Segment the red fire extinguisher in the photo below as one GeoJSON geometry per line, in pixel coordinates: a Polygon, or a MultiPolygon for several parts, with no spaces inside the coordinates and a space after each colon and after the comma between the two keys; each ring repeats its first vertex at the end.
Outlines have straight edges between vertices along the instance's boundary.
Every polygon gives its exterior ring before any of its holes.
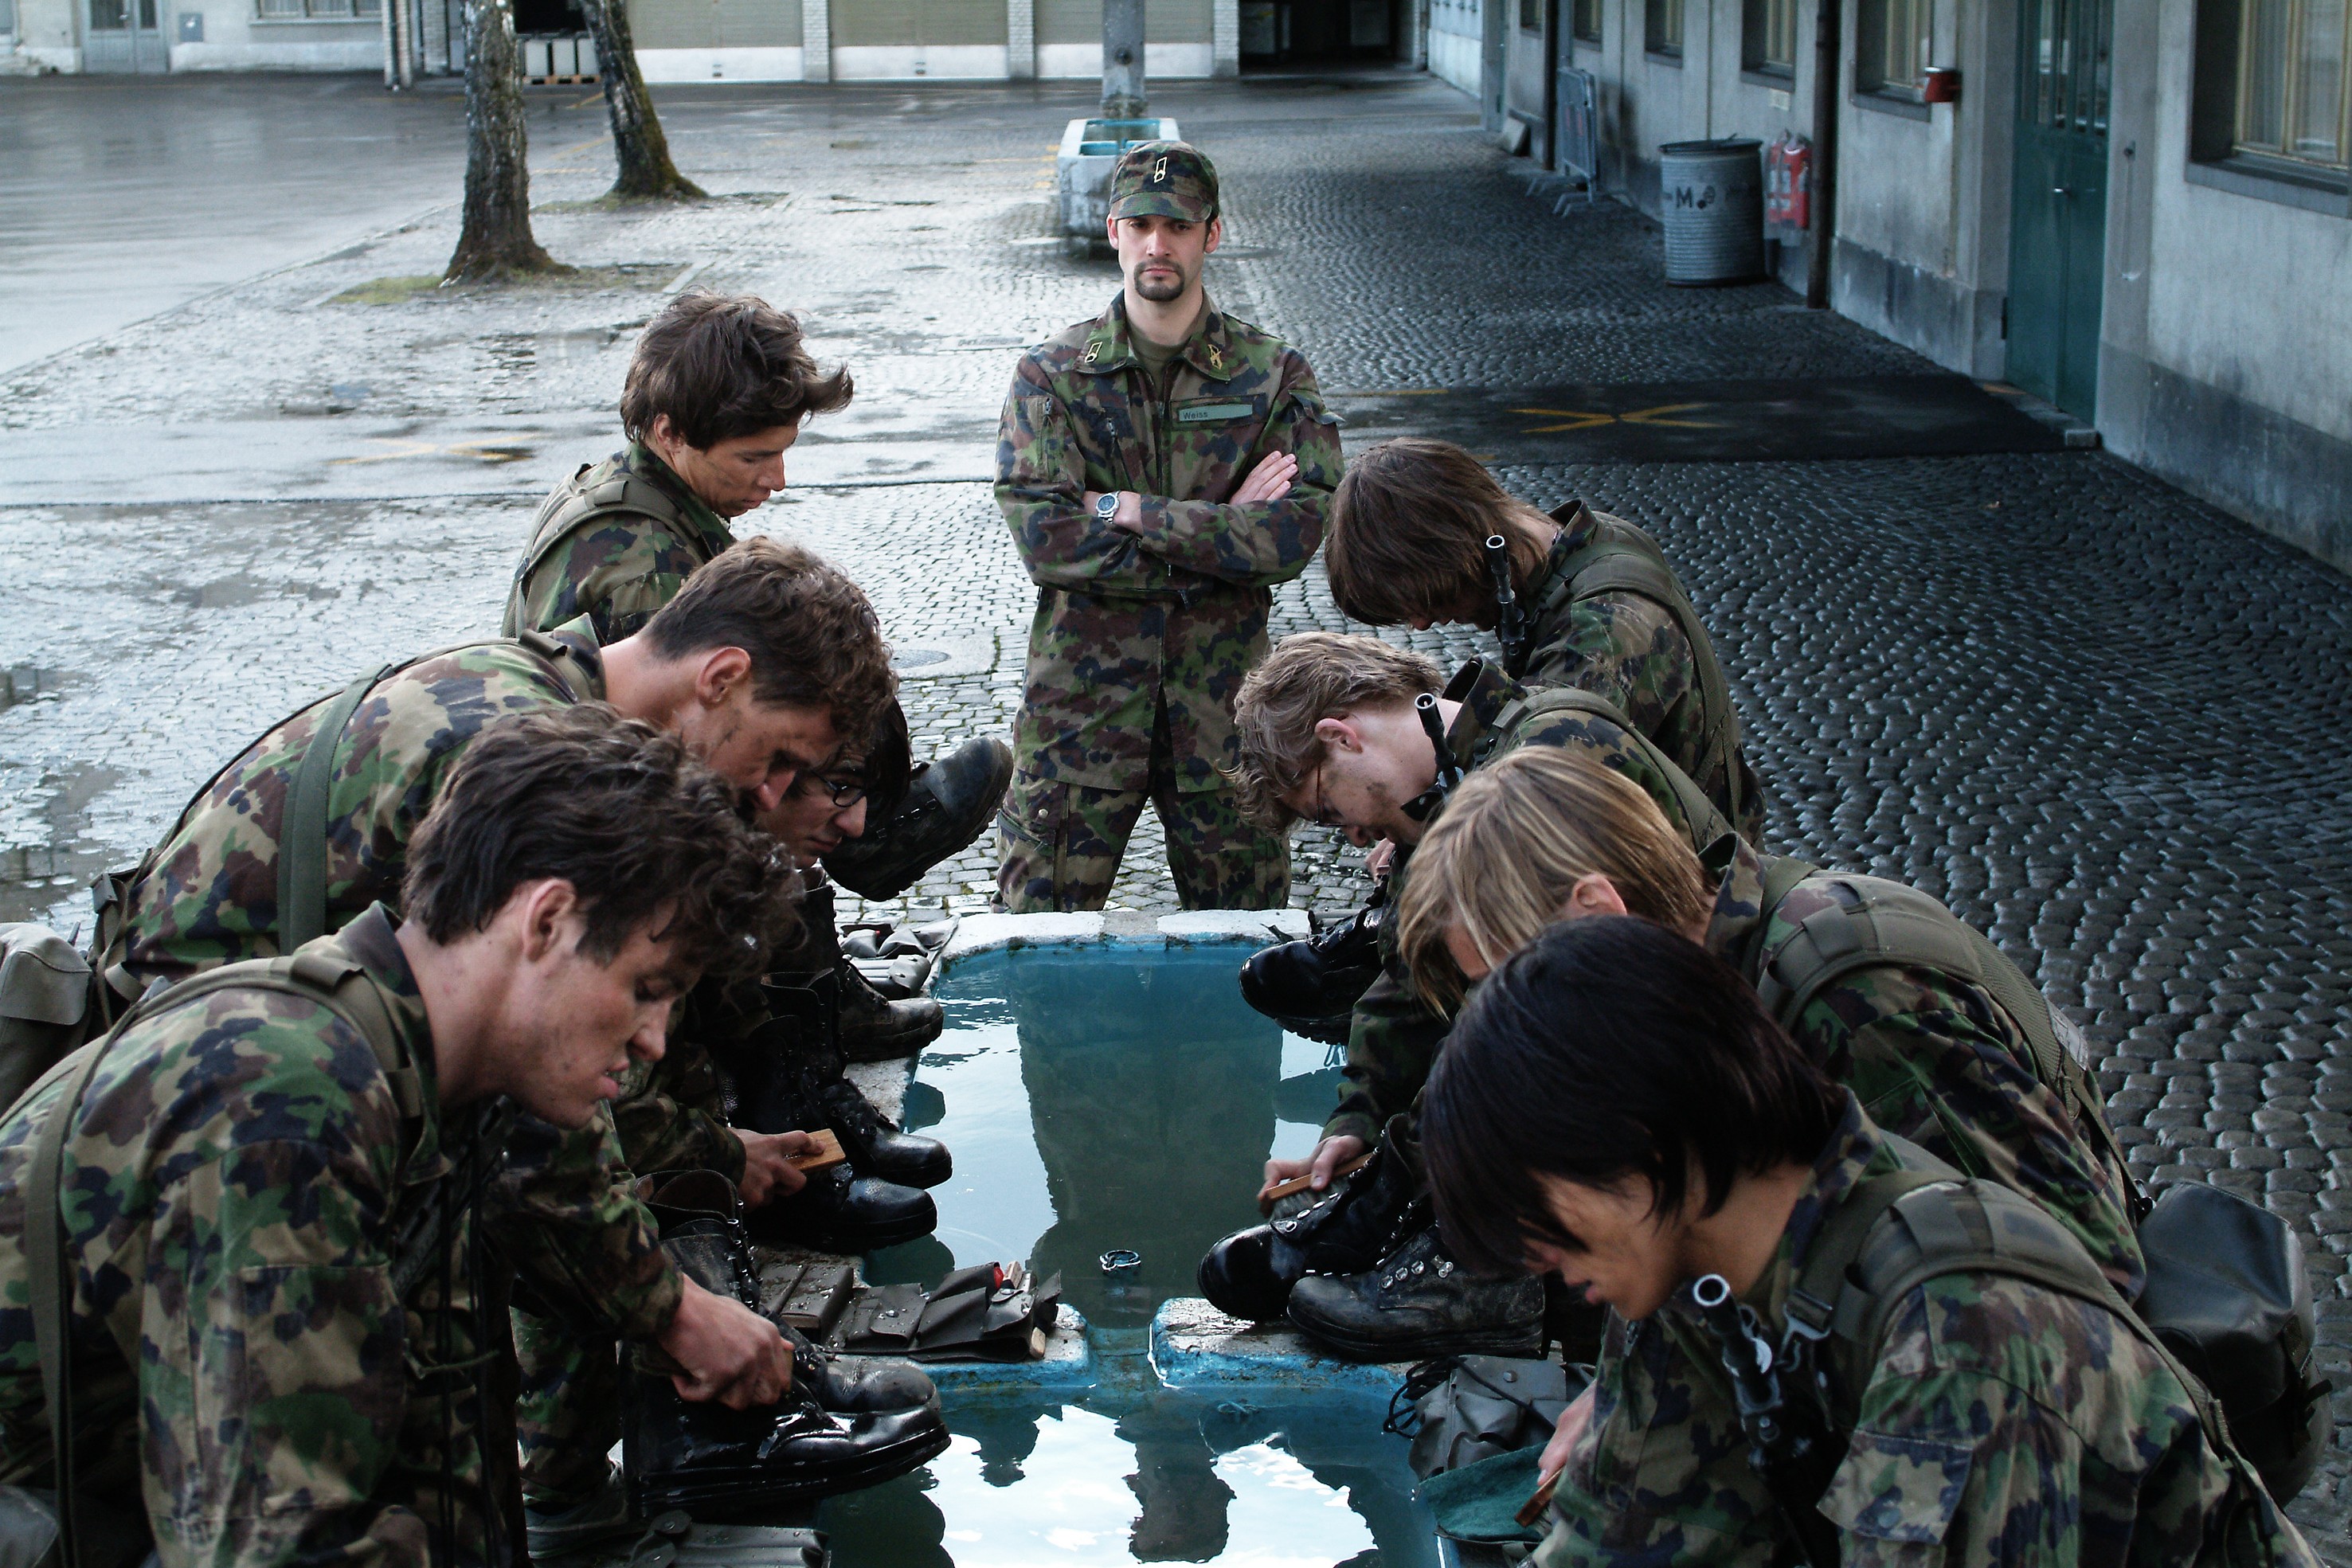
{"type": "Polygon", "coordinates": [[[1810,224],[1812,148],[1807,140],[1791,132],[1786,132],[1768,148],[1766,154],[1765,221],[1773,238],[1791,240],[1801,237],[1810,224]]]}

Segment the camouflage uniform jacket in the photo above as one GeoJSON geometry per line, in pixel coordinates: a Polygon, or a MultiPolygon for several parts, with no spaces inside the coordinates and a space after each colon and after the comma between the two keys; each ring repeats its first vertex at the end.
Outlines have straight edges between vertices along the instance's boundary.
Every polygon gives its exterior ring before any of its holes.
{"type": "Polygon", "coordinates": [[[1185,792],[1225,789],[1223,768],[1237,761],[1232,707],[1241,679],[1265,653],[1272,585],[1298,577],[1320,543],[1328,501],[1341,472],[1337,430],[1303,355],[1278,340],[1210,307],[1157,388],[1132,351],[1122,295],[1100,319],[1070,328],[1023,357],[1002,417],[996,497],[1038,595],[1014,747],[1026,777],[1113,791],[1148,788],[1156,724],[1165,723],[1175,788],[1185,792]],[[1288,496],[1272,503],[1232,504],[1227,499],[1263,456],[1289,452],[1300,465],[1288,496]],[[1082,500],[1086,490],[1139,492],[1142,518],[1136,528],[1099,524],[1082,500]]]}
{"type": "MultiPolygon", "coordinates": [[[[600,646],[584,621],[573,621],[551,634],[563,652],[551,658],[519,642],[488,641],[427,658],[380,682],[351,717],[330,791],[327,920],[333,930],[377,902],[397,903],[408,843],[464,747],[496,719],[604,698],[600,646]]],[[[231,961],[276,956],[277,844],[291,780],[328,698],[279,725],[233,762],[184,813],[126,898],[124,962],[141,986],[158,977],[174,979],[231,961]]],[[[565,1293],[596,1306],[619,1331],[641,1338],[667,1323],[682,1287],[656,1240],[657,1228],[627,1191],[625,1169],[601,1164],[612,1113],[604,1111],[588,1131],[560,1135],[524,1118],[518,1129],[506,1181],[513,1208],[543,1220],[524,1276],[565,1281],[565,1293]],[[537,1158],[560,1147],[576,1166],[537,1158]]],[[[673,1121],[677,1138],[698,1141],[711,1164],[740,1173],[741,1145],[714,1117],[656,1103],[648,1119],[673,1121]]],[[[688,1082],[709,1059],[687,1049],[640,1075],[688,1082]]]]}
{"type": "MultiPolygon", "coordinates": [[[[1380,926],[1383,973],[1359,1000],[1353,1013],[1339,1107],[1323,1129],[1323,1136],[1352,1135],[1374,1143],[1390,1119],[1405,1112],[1416,1100],[1452,1019],[1433,1011],[1417,992],[1394,945],[1394,920],[1380,926]]],[[[1572,710],[1525,716],[1506,731],[1496,727],[1514,703],[1532,694],[1491,665],[1474,658],[1450,682],[1444,695],[1463,704],[1446,735],[1454,761],[1465,773],[1528,745],[1581,749],[1643,787],[1684,836],[1711,841],[1715,827],[1691,823],[1672,781],[1655,769],[1627,729],[1599,716],[1572,710]]],[[[1391,909],[1401,898],[1411,859],[1402,845],[1389,883],[1391,909]]]]}
{"type": "MultiPolygon", "coordinates": [[[[153,1011],[117,1038],[88,1090],[65,1145],[66,1248],[77,1437],[82,1464],[95,1500],[146,1512],[163,1568],[488,1562],[478,1386],[471,1375],[432,1374],[504,1343],[503,1324],[482,1324],[464,1280],[471,1221],[462,1211],[447,1234],[449,1269],[426,1266],[403,1300],[394,1295],[401,1222],[457,1163],[491,1157],[488,1105],[446,1113],[437,1105],[425,1009],[386,912],[377,907],[321,945],[361,964],[381,994],[422,1080],[422,1116],[406,1119],[368,1040],[322,1004],[276,991],[232,988],[153,1011]],[[457,1552],[437,1549],[446,1447],[454,1476],[457,1552]],[[456,1397],[456,1429],[444,1427],[444,1388],[456,1397]],[[456,1282],[448,1314],[438,1312],[444,1279],[456,1282]]],[[[72,1073],[56,1070],[0,1123],[0,1434],[7,1481],[45,1484],[52,1462],[23,1242],[27,1169],[40,1130],[72,1073]]]]}
{"type": "MultiPolygon", "coordinates": [[[[1858,1423],[1818,1509],[1836,1529],[1843,1564],[2137,1566],[2217,1562],[2219,1512],[2232,1490],[2228,1464],[2209,1447],[2189,1394],[2131,1329],[2098,1305],[2002,1274],[1958,1273],[1928,1280],[1895,1310],[1883,1343],[1835,1358],[1862,1375],[1858,1423]]],[[[1729,1387],[1712,1341],[1680,1296],[1647,1321],[1612,1320],[1597,1377],[1593,1422],[1568,1464],[1553,1532],[1536,1555],[1538,1563],[1771,1562],[1787,1536],[1774,1500],[1748,1468],[1729,1387]]],[[[1904,1167],[1905,1159],[1848,1096],[1843,1121],[1818,1158],[1766,1271],[1743,1297],[1773,1343],[1785,1335],[1787,1298],[1827,1217],[1866,1177],[1904,1167]]],[[[2291,1526],[2271,1511],[2272,1544],[2286,1563],[2315,1563],[2291,1526]]]]}
{"type": "Polygon", "coordinates": [[[500,632],[509,638],[527,629],[550,632],[578,616],[588,616],[599,643],[608,646],[633,634],[672,598],[691,573],[736,542],[730,528],[659,457],[639,443],[600,464],[583,466],[551,493],[534,517],[530,538],[519,562],[500,632]]]}
{"type": "MultiPolygon", "coordinates": [[[[435,654],[378,682],[352,715],[337,754],[329,800],[327,926],[334,930],[379,901],[397,905],[408,842],[428,811],[450,767],[475,736],[498,718],[604,698],[599,645],[583,622],[559,629],[557,657],[511,641],[488,641],[435,654]]],[[[334,700],[328,696],[285,720],[242,753],[185,809],[126,895],[122,931],[123,963],[142,987],[157,977],[174,980],[222,963],[276,956],[278,844],[290,786],[317,722],[334,700]]]]}
{"type": "MultiPolygon", "coordinates": [[[[1541,572],[1521,595],[1528,612],[1528,644],[1520,660],[1506,663],[1506,673],[1531,687],[1573,685],[1604,696],[1702,789],[1746,839],[1758,842],[1762,819],[1761,793],[1739,749],[1737,715],[1729,716],[1728,747],[1713,747],[1698,657],[1672,605],[1631,588],[1606,588],[1583,597],[1570,597],[1575,559],[1607,530],[1648,538],[1632,525],[1573,501],[1550,514],[1559,527],[1541,572]],[[1737,771],[1744,786],[1735,814],[1730,786],[1737,771]]],[[[1668,580],[1693,626],[1698,624],[1697,613],[1669,572],[1668,580]]]]}

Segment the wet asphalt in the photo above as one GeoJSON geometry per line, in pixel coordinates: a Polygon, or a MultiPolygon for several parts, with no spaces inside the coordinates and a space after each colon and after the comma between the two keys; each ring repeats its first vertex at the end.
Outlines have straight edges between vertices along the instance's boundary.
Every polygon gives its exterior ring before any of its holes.
{"type": "MultiPolygon", "coordinates": [[[[660,101],[680,164],[718,199],[688,209],[590,211],[610,173],[594,95],[575,88],[532,96],[537,233],[579,278],[497,294],[383,287],[436,272],[455,239],[459,106],[445,87],[394,100],[362,80],[254,79],[0,83],[0,149],[28,178],[0,194],[0,917],[79,922],[89,873],[135,858],[213,767],[272,721],[374,661],[492,629],[531,504],[558,476],[615,444],[610,412],[635,329],[678,286],[751,290],[803,313],[817,353],[856,371],[858,400],[794,448],[792,489],[750,524],[806,538],[859,577],[908,660],[906,701],[925,750],[1009,723],[1032,597],[985,486],[1002,396],[1018,348],[1108,302],[1112,268],[1062,254],[1045,203],[1060,122],[1089,107],[1080,84],[666,89],[660,101]]],[[[2321,1304],[2324,1365],[2351,1386],[2352,1045],[2352,582],[2095,451],[1735,462],[1550,441],[1528,415],[1560,388],[1930,380],[1936,366],[1769,286],[1690,292],[1660,283],[1655,230],[1622,207],[1559,215],[1478,133],[1468,100],[1425,78],[1377,74],[1342,79],[1163,85],[1153,103],[1216,156],[1227,184],[1229,242],[1209,276],[1220,303],[1299,342],[1361,435],[1412,426],[1398,392],[1450,394],[1444,429],[1487,443],[1507,482],[1545,507],[1578,495],[1657,531],[1712,624],[1767,783],[1775,847],[1918,883],[1990,932],[2084,1028],[2143,1176],[2204,1176],[2255,1196],[2301,1226],[2321,1304]]],[[[1354,852],[1310,833],[1297,852],[1297,901],[1338,914],[1362,893],[1354,852]]],[[[2334,1560],[2349,1563],[2347,1464],[2340,1449],[2294,1510],[2334,1560]]],[[[979,907],[991,887],[983,843],[878,914],[979,907]]],[[[1277,597],[1276,631],[1344,626],[1316,570],[1277,597]]],[[[1116,896],[1135,907],[1168,902],[1148,821],[1116,896]]],[[[1443,632],[1409,640],[1452,657],[1476,640],[1443,632]]]]}

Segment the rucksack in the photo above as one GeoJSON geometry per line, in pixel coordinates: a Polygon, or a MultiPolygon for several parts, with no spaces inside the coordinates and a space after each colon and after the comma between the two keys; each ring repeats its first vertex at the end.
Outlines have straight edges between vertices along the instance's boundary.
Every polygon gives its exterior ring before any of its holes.
{"type": "Polygon", "coordinates": [[[1922,967],[1967,981],[1988,992],[2026,1037],[2034,1073],[2122,1179],[2147,1267],[2147,1283],[2135,1305],[2137,1315],[2219,1399],[2246,1456],[2255,1464],[2273,1497],[2284,1502],[2305,1486],[2331,1434],[2327,1383],[2315,1376],[2315,1319],[2299,1243],[2291,1228],[2254,1203],[2201,1182],[2168,1184],[2153,1205],[2140,1190],[2104,1113],[2100,1095],[2043,996],[1990,941],[1924,892],[1885,879],[1821,872],[1799,860],[1764,856],[1763,914],[1748,950],[1734,956],[1776,1020],[1791,1031],[1808,1004],[1830,984],[1861,968],[1882,966],[1922,967]],[[1853,899],[1817,912],[1768,948],[1770,915],[1797,885],[1825,876],[1853,899]]]}
{"type": "MultiPolygon", "coordinates": [[[[1725,770],[1729,814],[1735,823],[1747,814],[1757,782],[1743,759],[1738,717],[1706,628],[1655,538],[1634,524],[1601,513],[1590,512],[1597,527],[1588,541],[1570,554],[1546,594],[1533,607],[1534,620],[1562,614],[1577,601],[1612,592],[1633,592],[1664,607],[1692,650],[1704,717],[1703,757],[1717,760],[1725,770]]],[[[1512,669],[1507,653],[1507,672],[1518,678],[1526,665],[1512,669]]],[[[1554,519],[1572,527],[1555,511],[1554,519]]]]}
{"type": "Polygon", "coordinates": [[[2194,1408],[2207,1445],[2231,1477],[2220,1527],[2208,1534],[2231,1568],[2313,1561],[2238,1444],[2221,1404],[2125,1301],[2073,1235],[2032,1201],[1992,1181],[1966,1178],[1897,1138],[1911,1168],[1866,1178],[1823,1220],[1785,1306],[1789,1328],[1779,1345],[1771,1345],[1717,1275],[1701,1279],[1694,1291],[1733,1385],[1752,1464],[1780,1503],[1792,1532],[1816,1565],[1838,1562],[1835,1531],[1819,1507],[1859,1425],[1861,1399],[1880,1360],[1888,1328],[1915,1289],[1945,1275],[1990,1273],[2021,1279],[2104,1308],[2177,1377],[2194,1408]]]}
{"type": "MultiPolygon", "coordinates": [[[[67,1353],[71,1292],[64,1255],[65,1227],[59,1200],[64,1151],[81,1100],[110,1049],[133,1022],[159,1009],[232,988],[268,989],[319,1002],[369,1041],[401,1113],[403,1159],[413,1151],[424,1119],[423,1082],[376,988],[358,963],[314,951],[226,966],[152,993],[124,1012],[104,1037],[81,1048],[44,1075],[38,1087],[62,1076],[66,1086],[40,1125],[26,1171],[24,1204],[27,1299],[40,1364],[56,1482],[53,1493],[0,1487],[0,1550],[49,1568],[111,1568],[135,1561],[146,1550],[142,1533],[116,1509],[81,1517],[93,1503],[79,1492],[70,1357],[67,1353]]],[[[437,1181],[401,1219],[392,1273],[395,1299],[404,1300],[432,1261],[446,1206],[437,1181]]]]}

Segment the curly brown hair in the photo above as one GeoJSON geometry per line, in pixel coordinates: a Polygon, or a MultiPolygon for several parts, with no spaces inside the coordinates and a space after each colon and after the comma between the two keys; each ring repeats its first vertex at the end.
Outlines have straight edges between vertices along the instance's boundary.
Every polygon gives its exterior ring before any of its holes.
{"type": "Polygon", "coordinates": [[[1398,624],[1423,618],[1494,623],[1493,586],[1484,546],[1488,536],[1502,535],[1508,542],[1515,581],[1523,588],[1541,572],[1547,551],[1538,541],[1551,520],[1534,506],[1509,494],[1475,455],[1452,443],[1423,437],[1400,437],[1376,444],[1359,455],[1342,477],[1330,504],[1325,562],[1334,601],[1349,617],[1374,625],[1398,624]]]}
{"type": "Polygon", "coordinates": [[[1271,831],[1281,831],[1300,816],[1286,802],[1322,760],[1327,747],[1315,730],[1320,719],[1350,713],[1363,706],[1412,702],[1420,694],[1442,690],[1445,676],[1433,660],[1366,635],[1312,632],[1286,636],[1244,681],[1236,696],[1237,762],[1227,773],[1236,790],[1236,805],[1243,814],[1271,831]]]}
{"type": "Polygon", "coordinates": [[[845,366],[824,374],[805,349],[800,320],[752,296],[691,291],[678,297],[652,319],[637,341],[618,407],[625,433],[633,442],[647,439],[656,416],[667,415],[677,434],[694,448],[706,450],[724,441],[796,423],[810,414],[831,413],[849,403],[855,385],[845,366]]]}
{"type": "Polygon", "coordinates": [[[610,962],[641,926],[698,972],[732,979],[760,973],[770,944],[793,931],[800,883],[772,841],[742,821],[734,788],[691,758],[679,741],[598,702],[504,720],[484,729],[462,752],[409,849],[403,887],[404,912],[436,943],[448,944],[487,928],[519,886],[552,877],[570,883],[581,899],[585,926],[579,948],[600,962],[610,962]]]}
{"type": "Polygon", "coordinates": [[[740,647],[751,656],[753,695],[763,704],[829,709],[840,735],[863,737],[874,727],[896,693],[896,679],[877,620],[863,591],[839,570],[803,546],[756,536],[735,544],[693,573],[674,599],[653,616],[641,632],[660,657],[674,660],[717,648],[740,647]]]}

